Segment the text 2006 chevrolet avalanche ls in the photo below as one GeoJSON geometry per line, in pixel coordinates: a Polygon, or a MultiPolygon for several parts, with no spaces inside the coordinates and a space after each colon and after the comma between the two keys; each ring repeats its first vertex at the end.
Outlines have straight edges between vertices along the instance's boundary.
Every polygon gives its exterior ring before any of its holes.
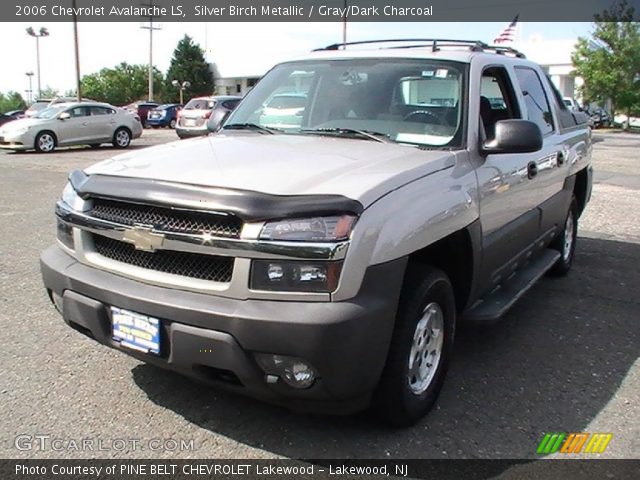
{"type": "Polygon", "coordinates": [[[561,97],[541,69],[514,50],[476,42],[412,41],[408,48],[330,47],[273,67],[230,116],[221,131],[207,137],[127,153],[72,174],[56,207],[58,243],[42,253],[41,268],[47,291],[66,322],[81,333],[139,359],[214,384],[295,409],[349,413],[374,405],[393,425],[409,425],[430,410],[444,381],[458,319],[488,322],[498,319],[543,273],[564,274],[570,269],[575,251],[577,222],[591,194],[591,134],[584,118],[566,108],[561,97]]]}

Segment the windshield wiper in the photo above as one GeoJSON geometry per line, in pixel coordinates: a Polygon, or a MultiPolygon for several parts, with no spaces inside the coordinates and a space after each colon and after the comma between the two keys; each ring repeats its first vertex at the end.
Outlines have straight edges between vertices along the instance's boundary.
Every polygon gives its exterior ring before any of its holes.
{"type": "Polygon", "coordinates": [[[299,130],[301,133],[322,134],[333,134],[342,135],[359,136],[367,139],[384,143],[390,143],[391,141],[388,134],[372,131],[347,128],[336,127],[334,128],[326,128],[304,129],[299,130]]]}
{"type": "Polygon", "coordinates": [[[280,129],[262,126],[254,123],[233,123],[235,124],[224,125],[222,130],[253,130],[262,132],[270,134],[274,134],[276,132],[281,132],[282,130],[280,129]]]}

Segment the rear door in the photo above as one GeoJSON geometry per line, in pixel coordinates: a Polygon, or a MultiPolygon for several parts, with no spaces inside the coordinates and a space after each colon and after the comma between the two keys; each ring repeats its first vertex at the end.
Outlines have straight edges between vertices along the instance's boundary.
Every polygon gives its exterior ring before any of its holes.
{"type": "Polygon", "coordinates": [[[555,99],[548,81],[539,70],[526,66],[516,66],[514,70],[518,85],[522,93],[526,111],[526,118],[536,123],[540,128],[543,134],[543,147],[541,151],[534,154],[536,173],[532,183],[534,187],[530,193],[532,202],[538,207],[541,215],[539,235],[549,235],[563,222],[568,209],[571,191],[564,191],[564,181],[568,173],[569,147],[567,140],[560,132],[559,120],[555,114],[555,99]]]}
{"type": "Polygon", "coordinates": [[[87,120],[87,140],[100,141],[98,140],[106,141],[111,140],[116,126],[115,110],[106,107],[98,106],[90,106],[89,109],[90,114],[87,120]]]}

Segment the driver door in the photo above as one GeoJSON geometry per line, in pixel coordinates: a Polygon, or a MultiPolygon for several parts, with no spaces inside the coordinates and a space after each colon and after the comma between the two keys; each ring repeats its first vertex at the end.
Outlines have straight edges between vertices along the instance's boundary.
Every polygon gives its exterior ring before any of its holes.
{"type": "Polygon", "coordinates": [[[69,113],[70,117],[64,120],[61,120],[57,131],[58,143],[61,145],[79,143],[89,138],[88,118],[89,108],[84,106],[78,106],[66,110],[65,113],[69,113]]]}

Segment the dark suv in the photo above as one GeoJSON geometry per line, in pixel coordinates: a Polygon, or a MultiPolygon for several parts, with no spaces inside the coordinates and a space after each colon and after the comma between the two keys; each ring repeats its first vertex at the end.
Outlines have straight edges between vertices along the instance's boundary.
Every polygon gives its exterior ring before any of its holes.
{"type": "Polygon", "coordinates": [[[137,114],[144,128],[148,128],[149,124],[147,122],[149,112],[159,106],[159,104],[155,102],[142,101],[140,102],[135,102],[125,106],[126,107],[122,107],[127,110],[137,114]]]}

